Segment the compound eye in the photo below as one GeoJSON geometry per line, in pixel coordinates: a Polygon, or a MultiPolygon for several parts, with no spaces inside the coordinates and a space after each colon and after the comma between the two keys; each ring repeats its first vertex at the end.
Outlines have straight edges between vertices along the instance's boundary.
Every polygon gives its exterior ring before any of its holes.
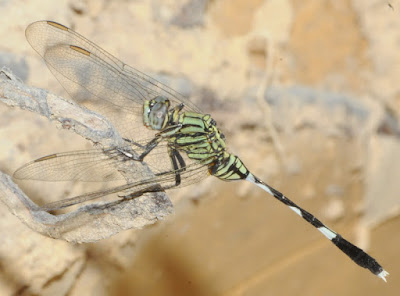
{"type": "Polygon", "coordinates": [[[154,130],[160,130],[164,128],[167,124],[169,119],[169,115],[168,113],[170,105],[169,101],[166,97],[158,96],[149,101],[145,101],[144,105],[143,121],[145,126],[154,130]]]}

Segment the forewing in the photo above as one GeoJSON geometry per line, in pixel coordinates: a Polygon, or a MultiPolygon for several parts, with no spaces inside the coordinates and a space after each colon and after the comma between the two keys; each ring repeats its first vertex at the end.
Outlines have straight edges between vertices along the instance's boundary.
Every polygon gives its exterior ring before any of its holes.
{"type": "Polygon", "coordinates": [[[190,111],[201,112],[194,104],[175,91],[135,69],[125,64],[82,36],[66,27],[57,23],[48,21],[41,21],[30,24],[26,30],[26,36],[29,43],[43,58],[51,71],[73,98],[79,101],[88,99],[91,108],[103,114],[111,120],[125,138],[134,139],[137,134],[135,127],[142,125],[143,102],[158,95],[165,96],[171,100],[173,105],[184,103],[185,107],[184,111],[190,111]]]}

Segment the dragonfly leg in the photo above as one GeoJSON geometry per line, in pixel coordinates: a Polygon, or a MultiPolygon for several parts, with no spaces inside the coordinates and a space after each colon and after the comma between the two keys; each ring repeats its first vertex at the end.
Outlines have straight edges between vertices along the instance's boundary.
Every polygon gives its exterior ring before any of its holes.
{"type": "Polygon", "coordinates": [[[171,147],[168,150],[171,161],[172,166],[175,173],[175,186],[179,186],[181,183],[181,177],[180,173],[185,170],[186,166],[186,164],[183,158],[179,152],[171,147]]]}
{"type": "Polygon", "coordinates": [[[142,145],[130,139],[124,138],[122,139],[129,143],[138,147],[142,149],[145,149],[146,147],[146,145],[142,145]]]}
{"type": "Polygon", "coordinates": [[[157,136],[164,137],[169,137],[175,134],[182,128],[182,124],[175,124],[177,125],[172,125],[168,126],[161,131],[161,132],[157,134],[157,136]]]}
{"type": "Polygon", "coordinates": [[[137,146],[142,146],[145,151],[137,157],[132,158],[135,160],[142,161],[144,161],[143,160],[147,154],[148,155],[164,138],[169,136],[175,133],[180,130],[181,126],[181,124],[170,126],[169,126],[161,132],[157,134],[156,135],[154,139],[153,139],[144,146],[141,145],[130,140],[127,140],[137,146]]]}
{"type": "Polygon", "coordinates": [[[158,136],[157,136],[149,142],[145,147],[145,151],[141,154],[139,156],[136,160],[143,161],[143,160],[145,157],[147,155],[157,146],[162,139],[162,137],[158,136]]]}
{"type": "MultiPolygon", "coordinates": [[[[143,147],[145,151],[137,157],[132,158],[135,160],[142,161],[144,161],[143,160],[147,154],[148,155],[164,138],[173,134],[177,132],[181,127],[180,123],[179,125],[170,126],[165,129],[161,132],[156,135],[154,139],[153,139],[144,146],[139,145],[143,147]]],[[[129,140],[129,141],[138,146],[139,144],[132,142],[134,141],[129,140]]]]}

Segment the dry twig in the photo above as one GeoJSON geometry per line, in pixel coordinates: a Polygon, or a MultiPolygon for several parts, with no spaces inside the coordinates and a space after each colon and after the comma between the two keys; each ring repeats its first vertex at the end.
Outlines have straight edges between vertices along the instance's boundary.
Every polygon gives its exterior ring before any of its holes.
{"type": "MultiPolygon", "coordinates": [[[[164,192],[150,193],[135,199],[128,200],[122,199],[110,202],[101,202],[83,206],[72,212],[66,214],[54,215],[44,211],[22,192],[9,176],[0,171],[0,199],[8,206],[9,210],[31,229],[47,236],[72,242],[93,242],[113,235],[123,230],[134,228],[140,228],[153,223],[169,214],[173,211],[171,202],[164,192]]],[[[86,138],[105,147],[122,145],[123,140],[110,122],[102,116],[96,113],[44,90],[25,85],[6,68],[1,68],[0,73],[0,101],[10,106],[17,106],[46,117],[53,122],[61,124],[62,128],[69,129],[86,138]]]]}

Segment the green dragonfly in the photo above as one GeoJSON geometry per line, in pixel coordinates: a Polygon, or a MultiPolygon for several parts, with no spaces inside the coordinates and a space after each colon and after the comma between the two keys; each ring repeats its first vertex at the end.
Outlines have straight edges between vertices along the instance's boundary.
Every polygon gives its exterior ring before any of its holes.
{"type": "Polygon", "coordinates": [[[311,214],[294,203],[281,193],[262,181],[248,170],[239,157],[228,152],[224,136],[210,115],[202,113],[194,104],[175,91],[135,69],[125,64],[82,36],[63,25],[50,21],[41,21],[31,24],[26,30],[27,40],[42,57],[51,71],[74,99],[78,101],[85,100],[94,109],[105,115],[117,128],[126,143],[120,147],[106,147],[82,151],[74,151],[49,155],[33,161],[19,168],[14,174],[14,178],[53,181],[77,180],[84,181],[106,181],[124,179],[124,173],[128,173],[134,181],[105,190],[88,193],[71,198],[47,204],[42,207],[46,211],[59,209],[115,193],[124,198],[135,198],[151,192],[155,192],[190,184],[212,175],[224,181],[245,180],[258,186],[284,204],[316,228],[357,264],[367,269],[384,280],[388,274],[376,260],[332,230],[311,214]],[[143,162],[151,168],[153,175],[143,169],[143,162]]]}

